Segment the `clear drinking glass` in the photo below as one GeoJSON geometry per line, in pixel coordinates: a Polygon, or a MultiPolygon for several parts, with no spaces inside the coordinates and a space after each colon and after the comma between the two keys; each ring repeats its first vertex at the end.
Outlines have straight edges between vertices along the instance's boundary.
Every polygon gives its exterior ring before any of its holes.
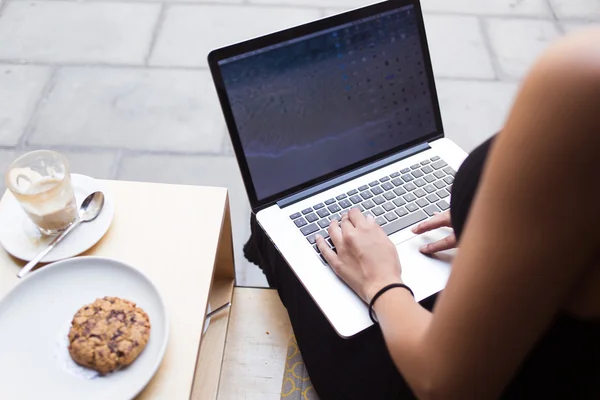
{"type": "Polygon", "coordinates": [[[76,202],[72,186],[68,161],[62,154],[47,150],[40,150],[25,154],[15,160],[10,166],[5,176],[6,184],[9,189],[17,199],[28,216],[43,234],[52,235],[62,231],[74,222],[77,216],[76,202]]]}

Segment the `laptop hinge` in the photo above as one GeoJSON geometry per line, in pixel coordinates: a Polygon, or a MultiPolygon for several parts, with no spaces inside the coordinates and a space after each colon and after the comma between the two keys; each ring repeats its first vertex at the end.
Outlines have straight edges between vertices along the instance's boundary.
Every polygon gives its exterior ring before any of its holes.
{"type": "Polygon", "coordinates": [[[277,202],[277,205],[281,208],[283,208],[308,198],[346,182],[354,179],[378,169],[406,158],[418,153],[422,152],[431,148],[428,143],[422,143],[418,145],[402,151],[393,155],[362,167],[312,187],[296,193],[277,202]]]}

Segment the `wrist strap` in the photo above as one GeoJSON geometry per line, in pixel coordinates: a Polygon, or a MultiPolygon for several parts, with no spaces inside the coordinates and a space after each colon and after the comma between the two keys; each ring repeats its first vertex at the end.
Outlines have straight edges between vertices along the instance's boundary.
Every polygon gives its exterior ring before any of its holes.
{"type": "Polygon", "coordinates": [[[369,310],[369,315],[373,323],[377,324],[378,320],[375,317],[373,307],[377,299],[385,293],[391,289],[396,288],[403,288],[409,291],[414,298],[414,293],[407,285],[399,283],[395,283],[386,286],[380,290],[375,294],[370,302],[368,310],[369,310]]]}

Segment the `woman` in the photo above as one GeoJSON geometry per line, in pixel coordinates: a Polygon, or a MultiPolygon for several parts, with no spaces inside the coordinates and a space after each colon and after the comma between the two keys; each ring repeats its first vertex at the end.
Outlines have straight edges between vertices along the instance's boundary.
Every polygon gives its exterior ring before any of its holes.
{"type": "Polygon", "coordinates": [[[400,262],[395,248],[378,225],[355,210],[344,216],[339,226],[333,222],[328,231],[337,249],[337,255],[319,238],[317,244],[336,273],[368,304],[378,295],[372,307],[379,324],[348,340],[339,338],[255,222],[247,255],[262,266],[271,284],[277,288],[288,313],[314,387],[322,399],[402,399],[585,398],[600,399],[600,230],[600,164],[596,163],[600,152],[600,30],[594,30],[565,39],[544,54],[525,81],[502,133],[473,152],[456,174],[450,214],[442,214],[414,229],[417,234],[442,225],[453,225],[455,236],[421,250],[428,254],[461,243],[447,287],[439,297],[419,305],[402,283],[400,262]],[[382,292],[389,284],[397,285],[382,292]]]}

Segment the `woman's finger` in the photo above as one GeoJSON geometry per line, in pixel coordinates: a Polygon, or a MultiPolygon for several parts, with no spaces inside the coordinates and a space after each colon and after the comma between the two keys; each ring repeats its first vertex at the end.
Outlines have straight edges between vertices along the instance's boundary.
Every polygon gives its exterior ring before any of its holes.
{"type": "Polygon", "coordinates": [[[366,218],[365,217],[358,208],[353,208],[349,211],[348,216],[350,220],[355,227],[358,227],[366,222],[366,218]]]}
{"type": "Polygon", "coordinates": [[[436,214],[431,218],[415,226],[411,231],[416,234],[420,234],[442,227],[451,227],[450,215],[449,211],[444,211],[446,212],[436,214]]]}
{"type": "Polygon", "coordinates": [[[342,231],[339,225],[337,220],[332,220],[330,223],[328,230],[331,240],[336,248],[342,243],[343,239],[342,235],[342,231]]]}
{"type": "Polygon", "coordinates": [[[427,254],[431,254],[442,251],[451,249],[456,247],[457,243],[456,236],[452,234],[439,241],[423,246],[419,249],[422,253],[427,254]]]}
{"type": "Polygon", "coordinates": [[[342,231],[342,235],[346,234],[351,231],[356,228],[355,227],[348,214],[349,213],[345,213],[342,217],[340,226],[342,231]]]}
{"type": "Polygon", "coordinates": [[[329,264],[331,266],[338,266],[339,262],[337,254],[333,251],[322,236],[316,234],[316,243],[321,253],[329,264]]]}

